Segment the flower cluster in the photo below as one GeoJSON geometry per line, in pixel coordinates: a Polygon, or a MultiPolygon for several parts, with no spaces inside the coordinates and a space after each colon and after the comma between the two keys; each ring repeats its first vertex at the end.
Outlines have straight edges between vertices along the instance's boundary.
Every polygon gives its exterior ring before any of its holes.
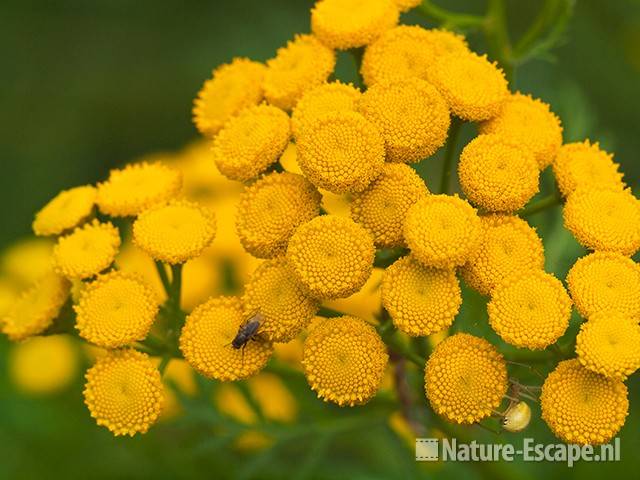
{"type": "MultiPolygon", "coordinates": [[[[607,442],[622,428],[628,407],[625,379],[640,367],[640,267],[630,257],[640,250],[640,202],[626,187],[612,156],[590,141],[563,145],[561,121],[542,100],[511,90],[499,64],[472,51],[463,37],[450,31],[398,24],[400,13],[420,3],[410,0],[319,0],[310,12],[311,33],[297,35],[264,64],[240,57],[215,69],[194,101],[193,121],[206,140],[175,158],[153,158],[112,171],[105,182],[63,191],[37,213],[32,226],[36,235],[55,237],[50,271],[25,291],[4,316],[1,328],[13,341],[51,332],[64,315],[73,315],[78,337],[107,350],[86,374],[85,401],[94,419],[117,435],[144,432],[159,418],[164,395],[161,374],[170,360],[183,357],[189,367],[207,378],[223,381],[246,380],[266,368],[284,345],[303,344],[297,363],[317,397],[341,406],[361,405],[373,398],[381,387],[389,361],[401,370],[406,359],[424,368],[424,392],[432,410],[448,422],[471,424],[487,419],[528,390],[508,371],[509,353],[519,349],[553,352],[568,329],[573,304],[586,319],[575,339],[576,358],[560,362],[541,387],[542,418],[561,440],[582,443],[607,442]],[[544,243],[525,218],[530,201],[539,193],[541,172],[550,165],[556,179],[566,227],[590,253],[576,262],[564,282],[545,268],[544,243]],[[464,302],[460,279],[485,299],[488,324],[498,336],[497,343],[463,332],[469,326],[455,320],[464,302]],[[241,293],[229,295],[214,287],[212,260],[221,254],[248,259],[241,293]],[[363,88],[333,79],[337,49],[357,53],[363,88]],[[457,165],[460,194],[450,193],[457,135],[470,122],[477,122],[477,134],[463,147],[457,165]],[[417,162],[433,162],[438,153],[445,157],[440,191],[429,190],[417,162]],[[333,306],[360,297],[361,311],[338,312],[333,306]],[[418,336],[441,339],[429,356],[418,336]],[[116,216],[132,220],[131,233],[117,227],[116,216]]],[[[234,410],[248,424],[252,419],[234,410]]]]}

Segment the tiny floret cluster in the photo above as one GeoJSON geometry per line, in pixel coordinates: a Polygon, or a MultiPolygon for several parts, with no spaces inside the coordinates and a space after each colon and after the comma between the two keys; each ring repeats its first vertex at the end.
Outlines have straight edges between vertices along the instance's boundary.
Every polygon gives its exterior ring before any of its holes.
{"type": "Polygon", "coordinates": [[[312,296],[323,299],[346,297],[358,291],[364,285],[372,271],[375,250],[372,236],[365,228],[347,218],[329,215],[325,215],[316,218],[300,226],[289,241],[286,257],[296,277],[312,296]]]}
{"type": "Polygon", "coordinates": [[[308,383],[321,399],[341,405],[353,405],[365,403],[373,397],[379,388],[388,358],[385,346],[375,329],[359,318],[347,316],[333,319],[325,319],[311,331],[304,344],[302,364],[308,383]]]}
{"type": "Polygon", "coordinates": [[[293,234],[298,226],[319,215],[321,196],[317,189],[303,176],[288,172],[267,174],[247,187],[240,197],[236,218],[236,229],[241,243],[248,252],[259,258],[271,258],[283,255],[286,251],[289,239],[293,234]]]}
{"type": "Polygon", "coordinates": [[[427,363],[425,371],[425,389],[428,400],[436,412],[452,422],[462,424],[469,424],[477,422],[491,415],[500,405],[508,387],[506,364],[501,354],[485,339],[462,333],[447,338],[437,346],[427,363]]]}
{"type": "Polygon", "coordinates": [[[624,423],[628,410],[627,388],[622,381],[605,377],[584,368],[577,359],[561,361],[556,368],[546,379],[542,387],[541,401],[542,417],[556,435],[565,442],[584,445],[607,443],[616,435],[624,423]]]}

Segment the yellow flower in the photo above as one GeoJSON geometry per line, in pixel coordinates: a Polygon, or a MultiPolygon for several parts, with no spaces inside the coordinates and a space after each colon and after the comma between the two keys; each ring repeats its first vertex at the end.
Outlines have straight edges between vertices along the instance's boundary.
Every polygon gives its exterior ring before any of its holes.
{"type": "Polygon", "coordinates": [[[439,195],[430,195],[416,202],[409,210],[406,217],[404,228],[404,234],[406,242],[415,258],[426,266],[446,268],[462,265],[475,253],[481,242],[482,226],[475,209],[467,202],[457,196],[439,195]]]}
{"type": "Polygon", "coordinates": [[[205,248],[209,246],[213,240],[216,230],[215,218],[212,211],[192,202],[174,200],[166,205],[159,205],[143,212],[136,220],[133,225],[133,237],[135,244],[149,254],[152,258],[171,264],[183,263],[188,260],[199,256],[205,248]]]}
{"type": "Polygon", "coordinates": [[[543,349],[557,341],[564,333],[568,326],[571,313],[571,301],[561,282],[552,275],[538,270],[523,273],[520,277],[513,277],[508,281],[499,286],[493,291],[491,300],[487,307],[491,326],[504,341],[521,348],[536,349],[543,349]]]}
{"type": "Polygon", "coordinates": [[[57,235],[65,231],[75,227],[84,221],[91,213],[95,204],[96,194],[96,189],[92,186],[83,186],[65,190],[61,192],[36,213],[32,226],[34,233],[39,236],[52,235],[57,235]]]}
{"type": "Polygon", "coordinates": [[[446,101],[434,87],[419,77],[374,84],[363,94],[358,106],[361,113],[379,128],[385,141],[387,161],[413,163],[429,157],[444,144],[450,123],[449,110],[446,101]]]}
{"type": "Polygon", "coordinates": [[[255,271],[245,289],[243,300],[245,314],[250,317],[258,311],[261,316],[260,335],[272,342],[288,342],[298,335],[314,316],[318,308],[317,301],[309,297],[293,275],[291,270],[284,258],[278,258],[265,262],[255,271]]]}
{"type": "Polygon", "coordinates": [[[592,315],[582,326],[576,338],[576,353],[581,364],[588,369],[610,378],[624,380],[640,367],[640,326],[637,319],[633,319],[613,310],[609,311],[605,310],[592,315]]]}
{"type": "Polygon", "coordinates": [[[247,380],[247,386],[259,405],[264,416],[268,419],[275,422],[288,423],[292,422],[297,418],[298,412],[298,405],[296,399],[279,377],[273,374],[263,372],[247,380]]]}
{"type": "Polygon", "coordinates": [[[303,176],[287,172],[268,174],[251,185],[247,186],[240,198],[236,219],[236,227],[238,235],[243,246],[249,253],[260,258],[271,258],[284,255],[290,237],[298,226],[319,215],[321,196],[317,189],[303,176]]]}
{"type": "Polygon", "coordinates": [[[14,284],[6,279],[0,277],[0,332],[2,329],[1,325],[2,325],[4,316],[11,308],[14,304],[18,297],[18,290],[14,284]]]}
{"type": "Polygon", "coordinates": [[[604,310],[616,310],[625,315],[640,319],[640,265],[619,253],[596,252],[579,259],[573,266],[566,277],[569,290],[577,309],[582,316],[589,318],[594,314],[604,310]]]}
{"type": "Polygon", "coordinates": [[[491,415],[500,405],[508,386],[506,364],[501,354],[487,340],[464,333],[458,333],[440,342],[427,361],[425,372],[425,387],[426,395],[434,411],[451,422],[462,424],[473,424],[491,415]]]}
{"type": "Polygon", "coordinates": [[[135,275],[113,271],[96,279],[83,290],[78,304],[74,306],[77,315],[76,326],[80,336],[86,340],[96,345],[107,348],[119,347],[145,339],[155,319],[159,308],[154,291],[146,285],[135,275]]]}
{"type": "Polygon", "coordinates": [[[21,295],[9,309],[0,323],[3,332],[13,341],[21,340],[31,336],[40,334],[48,328],[59,314],[62,307],[69,297],[70,284],[65,278],[55,273],[50,272],[25,291],[21,295]]]}
{"type": "MultiPolygon", "coordinates": [[[[379,268],[374,268],[369,278],[360,290],[349,296],[349,297],[324,301],[323,305],[341,312],[346,315],[358,317],[373,324],[377,322],[380,313],[381,305],[381,298],[380,291],[384,270],[379,268]]],[[[306,328],[311,329],[311,324],[306,328]]]]}
{"type": "Polygon", "coordinates": [[[29,286],[44,276],[51,270],[52,262],[53,240],[42,238],[30,237],[18,240],[3,251],[0,257],[0,269],[16,288],[23,288],[29,286]]]}
{"type": "Polygon", "coordinates": [[[635,254],[640,248],[640,202],[629,190],[619,191],[613,191],[592,189],[576,190],[568,197],[563,213],[565,226],[583,246],[592,250],[618,252],[628,256],[635,254]]]}
{"type": "Polygon", "coordinates": [[[356,111],[356,105],[361,96],[361,91],[351,84],[344,84],[339,81],[329,83],[326,83],[307,91],[296,105],[292,113],[292,130],[294,137],[298,137],[301,131],[307,128],[316,118],[328,113],[339,111],[356,111]]]}
{"type": "Polygon", "coordinates": [[[314,35],[296,35],[293,41],[289,41],[285,47],[279,48],[274,58],[267,61],[267,68],[264,80],[264,88],[265,98],[272,104],[284,110],[291,110],[306,91],[325,82],[334,70],[335,62],[335,55],[333,51],[325,46],[314,35]]]}
{"type": "Polygon", "coordinates": [[[537,163],[531,151],[519,144],[512,143],[502,136],[494,135],[479,135],[463,148],[458,167],[458,174],[461,187],[467,198],[473,203],[487,211],[494,212],[513,212],[523,207],[539,191],[539,172],[537,163]]]}
{"type": "Polygon", "coordinates": [[[416,77],[427,80],[429,70],[437,59],[443,55],[456,52],[460,53],[469,52],[465,38],[447,30],[431,29],[427,30],[419,26],[400,25],[386,31],[374,42],[366,48],[363,58],[361,70],[365,84],[371,86],[377,83],[416,77]]]}
{"type": "Polygon", "coordinates": [[[477,121],[490,119],[498,114],[508,96],[507,82],[502,71],[495,63],[491,63],[485,56],[480,56],[470,52],[445,54],[438,58],[428,72],[428,80],[440,91],[447,101],[453,113],[464,120],[477,121]]]}
{"type": "Polygon", "coordinates": [[[39,395],[55,393],[68,387],[75,377],[78,370],[78,353],[75,346],[69,337],[60,335],[41,337],[33,337],[21,343],[14,345],[10,351],[8,359],[9,373],[16,386],[25,393],[39,395]]]}
{"type": "Polygon", "coordinates": [[[230,118],[237,115],[243,108],[258,104],[262,100],[263,92],[262,84],[266,69],[263,64],[244,58],[234,58],[231,63],[221,65],[213,71],[212,78],[205,81],[194,102],[193,113],[193,121],[200,133],[207,136],[214,136],[230,118]]]}
{"type": "Polygon", "coordinates": [[[273,106],[263,104],[258,106],[246,108],[238,115],[229,120],[214,139],[213,150],[213,157],[216,165],[222,174],[232,180],[246,181],[256,177],[277,160],[289,142],[290,132],[290,120],[286,113],[273,106]]]}
{"type": "Polygon", "coordinates": [[[311,27],[313,32],[320,40],[331,48],[340,49],[345,49],[361,47],[369,44],[377,38],[385,31],[397,24],[399,17],[399,9],[392,0],[369,0],[365,2],[358,0],[318,0],[311,11],[311,27]]]}
{"type": "Polygon", "coordinates": [[[151,425],[157,421],[163,406],[163,388],[160,374],[150,358],[145,354],[132,349],[112,351],[98,359],[94,366],[87,371],[84,392],[85,402],[98,425],[107,427],[115,436],[124,435],[132,436],[138,433],[146,433],[151,425]]]}
{"type": "Polygon", "coordinates": [[[392,247],[404,245],[403,228],[405,217],[408,209],[415,203],[429,193],[425,183],[412,168],[403,164],[385,164],[381,175],[369,185],[367,189],[362,192],[354,194],[351,206],[351,216],[353,220],[362,225],[373,234],[375,243],[378,247],[392,247]]]}
{"type": "Polygon", "coordinates": [[[422,3],[422,0],[393,0],[394,3],[398,8],[400,12],[405,12],[414,8],[418,6],[422,3]]]}
{"type": "MultiPolygon", "coordinates": [[[[298,405],[295,398],[279,377],[270,373],[262,372],[255,376],[247,379],[246,384],[265,418],[271,421],[283,423],[290,423],[296,419],[298,412],[298,405]]],[[[251,425],[257,423],[258,419],[255,413],[247,402],[244,396],[235,385],[225,384],[216,390],[214,400],[217,407],[221,412],[242,423],[251,425]]]]}
{"type": "Polygon", "coordinates": [[[305,375],[310,386],[317,394],[319,398],[343,406],[352,406],[366,403],[375,395],[381,382],[388,359],[385,345],[373,327],[359,318],[347,316],[337,318],[325,319],[310,332],[304,344],[303,358],[302,363],[305,375]]]}
{"type": "Polygon", "coordinates": [[[461,291],[454,269],[439,269],[423,266],[409,255],[398,260],[384,271],[382,286],[382,301],[383,305],[390,315],[395,326],[400,330],[412,336],[427,336],[441,331],[451,326],[462,302],[461,291]]]}
{"type": "Polygon", "coordinates": [[[76,228],[71,234],[59,238],[53,252],[53,260],[56,271],[70,279],[83,279],[91,277],[108,268],[112,263],[117,253],[121,243],[118,229],[109,222],[103,224],[96,220],[76,228]]]}
{"type": "MultiPolygon", "coordinates": [[[[164,405],[161,414],[161,419],[165,420],[173,418],[183,413],[182,406],[178,397],[177,391],[186,396],[191,397],[195,396],[198,390],[193,369],[190,366],[186,361],[180,359],[174,358],[167,365],[163,375],[164,405]]],[[[161,362],[161,358],[155,358],[158,364],[161,362]]]]}
{"type": "Polygon", "coordinates": [[[241,300],[235,297],[216,297],[197,307],[193,311],[187,318],[180,337],[180,349],[188,363],[197,371],[207,377],[223,381],[237,380],[254,375],[265,366],[273,351],[273,346],[259,337],[260,329],[256,339],[249,340],[241,349],[234,349],[231,343],[236,336],[240,328],[245,322],[246,318],[243,314],[241,300]]]}
{"type": "Polygon", "coordinates": [[[554,371],[550,373],[543,384],[541,398],[542,418],[557,437],[568,443],[587,445],[607,443],[615,436],[624,424],[628,411],[627,389],[622,381],[608,378],[585,369],[576,358],[560,362],[554,371]]]}
{"type": "Polygon", "coordinates": [[[484,295],[490,295],[497,286],[513,277],[517,276],[532,270],[542,270],[544,266],[544,250],[542,241],[534,229],[525,221],[516,216],[498,215],[481,216],[481,221],[483,228],[483,239],[480,247],[464,266],[461,271],[463,278],[468,285],[484,295]]]}
{"type": "Polygon", "coordinates": [[[334,193],[357,192],[363,190],[380,174],[385,158],[384,140],[378,128],[358,113],[346,111],[337,111],[318,118],[302,131],[297,141],[298,162],[302,170],[311,182],[334,193]]]}
{"type": "Polygon", "coordinates": [[[155,205],[166,201],[177,196],[182,186],[182,177],[179,171],[159,162],[143,162],[128,165],[122,169],[112,170],[107,181],[98,184],[96,202],[101,212],[114,217],[134,216],[155,205]]]}
{"type": "Polygon", "coordinates": [[[552,163],[562,143],[562,128],[560,120],[550,109],[548,104],[518,92],[509,96],[505,102],[499,114],[493,118],[479,125],[480,133],[496,134],[511,142],[528,149],[533,153],[540,170],[552,163]]]}
{"type": "Polygon", "coordinates": [[[326,299],[347,297],[360,289],[371,274],[375,251],[373,240],[368,231],[350,219],[331,215],[325,215],[316,218],[298,228],[290,240],[287,252],[287,258],[296,277],[313,296],[326,299]]]}
{"type": "Polygon", "coordinates": [[[587,141],[566,144],[561,147],[553,163],[553,170],[559,189],[564,196],[568,196],[577,188],[595,188],[602,189],[623,190],[625,185],[622,179],[623,175],[618,171],[619,165],[613,161],[613,155],[601,149],[598,143],[591,144],[588,139],[587,141]]]}

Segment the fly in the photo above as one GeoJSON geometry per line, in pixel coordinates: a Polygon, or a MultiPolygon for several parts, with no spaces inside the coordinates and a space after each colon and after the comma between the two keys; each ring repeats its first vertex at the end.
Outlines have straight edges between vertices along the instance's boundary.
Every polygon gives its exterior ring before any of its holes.
{"type": "Polygon", "coordinates": [[[263,319],[262,314],[258,312],[247,321],[239,327],[238,331],[234,339],[232,340],[231,345],[233,349],[237,349],[244,348],[248,341],[256,339],[258,330],[263,319]]]}

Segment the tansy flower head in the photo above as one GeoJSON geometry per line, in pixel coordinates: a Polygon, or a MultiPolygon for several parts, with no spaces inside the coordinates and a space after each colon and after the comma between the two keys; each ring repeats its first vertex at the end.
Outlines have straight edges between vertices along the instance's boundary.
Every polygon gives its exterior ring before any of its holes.
{"type": "Polygon", "coordinates": [[[98,184],[96,202],[101,212],[114,217],[133,216],[152,206],[166,201],[177,196],[182,186],[182,177],[179,171],[159,162],[144,162],[128,165],[122,169],[112,170],[107,181],[98,184]]]}
{"type": "Polygon", "coordinates": [[[352,406],[366,403],[375,395],[381,382],[388,359],[385,345],[373,327],[359,318],[347,316],[337,318],[325,319],[310,332],[304,344],[302,365],[308,382],[319,398],[344,406],[352,406]]]}
{"type": "Polygon", "coordinates": [[[91,213],[95,204],[96,194],[96,189],[92,186],[81,186],[60,192],[60,193],[46,204],[41,210],[36,213],[32,226],[33,230],[36,235],[56,235],[75,227],[87,218],[91,213]]]}
{"type": "Polygon", "coordinates": [[[484,339],[464,333],[459,333],[447,338],[437,345],[426,364],[425,375],[425,387],[426,395],[436,413],[455,423],[464,424],[475,423],[492,414],[499,406],[507,390],[507,371],[504,359],[492,345],[484,339]]]}
{"type": "Polygon", "coordinates": [[[183,263],[200,255],[204,249],[210,245],[215,235],[216,229],[215,219],[212,211],[195,203],[175,200],[165,205],[159,205],[143,212],[136,220],[133,225],[133,238],[136,245],[147,253],[153,258],[171,264],[183,263]]]}
{"type": "Polygon", "coordinates": [[[394,162],[417,162],[431,155],[445,143],[450,122],[449,111],[446,101],[432,85],[418,78],[407,79],[375,84],[366,91],[359,102],[359,109],[362,114],[379,128],[385,141],[387,161],[394,162]]]}
{"type": "Polygon", "coordinates": [[[361,47],[369,44],[377,38],[385,31],[397,24],[399,17],[399,11],[393,0],[368,0],[364,2],[360,0],[318,0],[311,11],[311,25],[313,33],[324,43],[334,49],[345,49],[361,47]]]}
{"type": "Polygon", "coordinates": [[[163,403],[163,390],[160,373],[146,354],[130,349],[112,351],[98,358],[96,364],[87,371],[84,392],[84,398],[92,417],[96,419],[98,425],[105,426],[115,435],[133,435],[147,432],[150,426],[154,424],[160,415],[163,403]]]}
{"type": "Polygon", "coordinates": [[[604,310],[616,310],[625,315],[640,319],[640,266],[631,259],[619,253],[596,252],[579,259],[573,266],[566,277],[569,291],[578,310],[582,316],[589,318],[594,314],[604,310]]]}
{"type": "Polygon", "coordinates": [[[43,238],[31,237],[19,240],[9,246],[2,251],[0,255],[0,271],[10,280],[14,287],[19,288],[29,286],[51,270],[52,262],[52,254],[54,243],[51,239],[43,238]]]}
{"type": "Polygon", "coordinates": [[[497,135],[479,135],[463,148],[458,167],[459,180],[462,189],[471,202],[484,209],[491,212],[512,212],[521,208],[539,191],[539,173],[538,166],[532,153],[526,148],[518,144],[507,141],[502,137],[497,135]]]}
{"type": "Polygon", "coordinates": [[[247,319],[243,313],[241,301],[235,297],[219,297],[211,299],[197,307],[193,311],[187,318],[180,337],[180,349],[188,363],[204,376],[223,381],[237,380],[251,376],[259,371],[265,366],[273,351],[271,343],[264,341],[260,338],[248,341],[239,349],[232,348],[232,342],[247,319]]]}
{"type": "Polygon", "coordinates": [[[378,247],[392,247],[404,245],[403,226],[407,210],[416,202],[428,194],[428,190],[424,182],[412,168],[403,164],[387,164],[383,166],[382,174],[367,187],[367,189],[359,193],[353,194],[353,200],[351,204],[351,218],[362,225],[373,234],[375,243],[378,247]]]}
{"type": "Polygon", "coordinates": [[[633,196],[630,190],[616,191],[593,189],[582,189],[574,192],[568,198],[563,211],[564,225],[584,247],[594,250],[617,252],[630,256],[636,253],[640,248],[640,200],[633,196]]]}
{"type": "Polygon", "coordinates": [[[261,258],[272,258],[284,254],[290,237],[298,226],[310,220],[319,214],[321,197],[317,189],[303,176],[287,172],[269,174],[247,187],[240,197],[236,219],[236,229],[241,242],[245,249],[254,256],[261,258]]]}
{"type": "Polygon", "coordinates": [[[490,215],[481,217],[483,236],[480,248],[476,252],[463,267],[461,271],[463,278],[468,285],[484,295],[489,295],[500,284],[515,276],[520,275],[531,270],[542,270],[544,266],[544,250],[542,241],[534,229],[525,221],[516,216],[498,215],[490,215]]]}
{"type": "Polygon", "coordinates": [[[562,142],[562,127],[559,119],[550,109],[548,104],[521,93],[515,93],[508,97],[498,115],[480,125],[479,129],[481,133],[495,134],[532,152],[541,170],[550,164],[555,157],[562,142]]]}
{"type": "Polygon", "coordinates": [[[409,255],[398,260],[385,270],[382,283],[382,304],[389,313],[395,326],[400,330],[412,336],[425,336],[442,331],[450,326],[458,312],[462,301],[460,287],[454,269],[439,269],[423,266],[409,255]]]}
{"type": "Polygon", "coordinates": [[[490,119],[499,113],[502,106],[508,95],[507,82],[502,71],[495,63],[491,63],[485,56],[480,56],[470,52],[445,54],[437,59],[433,66],[428,71],[428,80],[440,91],[447,101],[453,113],[464,120],[477,121],[490,119]]]}
{"type": "Polygon", "coordinates": [[[599,148],[599,143],[591,144],[587,139],[586,141],[566,144],[560,148],[553,163],[553,170],[559,189],[564,196],[568,196],[577,188],[586,189],[590,188],[620,190],[624,189],[625,185],[622,179],[623,175],[618,170],[619,165],[613,161],[613,155],[599,148]]]}
{"type": "Polygon", "coordinates": [[[559,363],[555,370],[548,375],[542,387],[541,400],[542,417],[555,435],[565,442],[586,445],[607,443],[614,437],[623,425],[628,412],[627,388],[622,381],[608,378],[590,371],[583,367],[577,359],[571,359],[559,363]]]}
{"type": "Polygon", "coordinates": [[[66,279],[59,275],[52,272],[43,277],[30,288],[24,292],[8,311],[0,323],[3,332],[13,341],[21,340],[30,336],[40,334],[50,326],[59,313],[61,308],[66,301],[69,295],[70,284],[66,279]]]}
{"type": "Polygon", "coordinates": [[[415,77],[427,80],[427,73],[437,58],[445,54],[457,52],[461,53],[468,52],[467,44],[463,37],[449,31],[433,29],[428,30],[418,26],[400,25],[386,31],[374,42],[366,48],[363,58],[361,70],[365,84],[370,86],[380,82],[398,80],[415,77]]]}
{"type": "Polygon", "coordinates": [[[56,270],[66,277],[84,279],[95,275],[109,267],[112,263],[117,253],[121,243],[118,229],[109,222],[103,224],[96,220],[76,229],[69,235],[59,238],[53,252],[53,259],[56,270]]]}
{"type": "Polygon", "coordinates": [[[69,385],[75,378],[79,361],[79,355],[76,346],[71,338],[65,335],[51,335],[40,337],[34,337],[13,346],[9,354],[8,361],[9,373],[13,381],[20,390],[32,394],[48,394],[60,391],[69,385]]]}
{"type": "Polygon", "coordinates": [[[624,380],[640,367],[640,326],[637,321],[614,310],[609,311],[605,310],[592,315],[582,326],[576,338],[576,353],[581,364],[590,370],[608,377],[624,380]]]}
{"type": "Polygon", "coordinates": [[[304,129],[317,118],[327,113],[338,111],[356,111],[356,106],[357,102],[361,96],[361,92],[351,84],[344,84],[339,81],[329,83],[325,83],[306,92],[302,97],[293,110],[291,119],[293,135],[297,138],[302,130],[304,129]]]}
{"type": "Polygon", "coordinates": [[[538,270],[533,270],[513,278],[499,286],[493,291],[491,300],[487,307],[491,326],[504,341],[521,348],[542,349],[556,342],[564,333],[567,328],[571,314],[571,301],[561,282],[552,275],[538,270]]]}
{"type": "Polygon", "coordinates": [[[302,170],[311,182],[334,193],[356,192],[364,190],[381,172],[385,157],[384,140],[378,128],[358,113],[346,111],[338,111],[321,116],[305,128],[297,140],[298,161],[302,170]]]}
{"type": "Polygon", "coordinates": [[[119,347],[145,338],[159,310],[154,291],[134,275],[115,271],[99,277],[82,291],[79,303],[74,306],[77,315],[76,326],[81,337],[96,345],[107,348],[119,347]]]}
{"type": "Polygon", "coordinates": [[[246,108],[236,116],[229,120],[214,139],[213,152],[213,157],[217,167],[223,175],[232,180],[246,181],[256,177],[274,163],[282,153],[289,142],[290,134],[290,120],[285,112],[273,106],[264,104],[258,106],[246,108]]]}
{"type": "Polygon", "coordinates": [[[318,217],[299,227],[289,241],[287,252],[287,258],[295,275],[312,295],[319,298],[344,298],[358,291],[365,283],[372,271],[375,250],[372,236],[366,229],[347,218],[327,215],[318,217]]]}
{"type": "Polygon", "coordinates": [[[267,61],[267,68],[264,81],[264,91],[266,99],[272,104],[285,110],[291,110],[306,91],[326,81],[335,68],[335,54],[312,35],[297,35],[293,41],[289,41],[286,46],[278,49],[276,57],[267,61]]]}
{"type": "Polygon", "coordinates": [[[318,308],[317,301],[309,296],[293,275],[284,257],[267,261],[258,267],[245,287],[243,301],[245,315],[250,316],[258,311],[261,316],[260,334],[270,341],[275,342],[288,342],[298,335],[314,316],[318,308]]]}
{"type": "Polygon", "coordinates": [[[238,114],[242,109],[257,104],[261,101],[263,94],[262,84],[266,68],[263,64],[244,58],[236,58],[230,63],[221,65],[213,71],[212,78],[205,81],[194,102],[193,113],[193,121],[200,133],[207,136],[214,136],[230,118],[238,114]]]}
{"type": "Polygon", "coordinates": [[[464,200],[456,196],[440,195],[429,195],[413,205],[409,210],[405,219],[404,232],[405,239],[415,258],[425,265],[442,268],[462,265],[473,255],[480,244],[482,231],[481,223],[475,209],[464,200]]]}

